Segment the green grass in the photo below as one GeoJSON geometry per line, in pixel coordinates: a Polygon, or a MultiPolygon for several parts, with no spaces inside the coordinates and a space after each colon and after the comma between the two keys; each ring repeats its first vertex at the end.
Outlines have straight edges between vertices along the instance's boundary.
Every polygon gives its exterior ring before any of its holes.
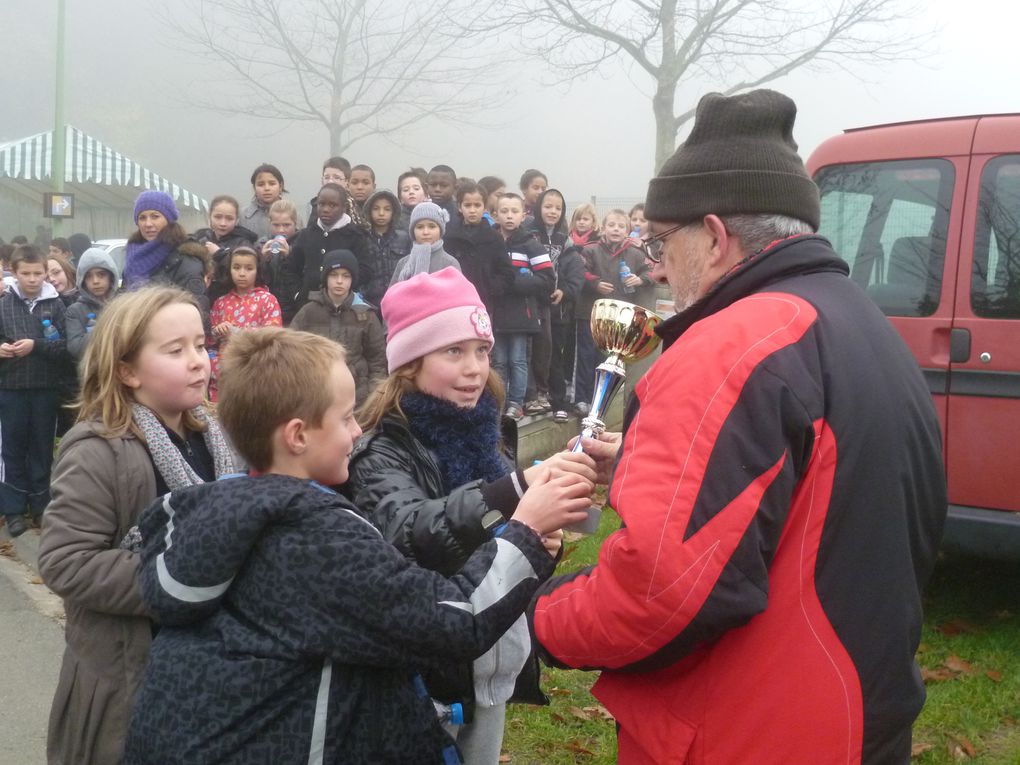
{"type": "Polygon", "coordinates": [[[928,700],[914,728],[915,747],[932,746],[914,760],[925,765],[960,762],[959,753],[982,765],[1020,765],[1020,566],[960,557],[948,557],[941,560],[930,583],[926,600],[926,616],[918,660],[927,678],[928,700]]]}
{"type": "MultiPolygon", "coordinates": [[[[972,762],[984,765],[1020,765],[1020,565],[998,564],[969,558],[947,557],[940,560],[926,595],[926,616],[918,660],[926,676],[928,700],[914,728],[914,744],[919,753],[911,761],[923,765],[972,762]]],[[[509,706],[502,761],[520,765],[609,765],[616,762],[615,723],[604,717],[590,690],[598,674],[544,668],[542,686],[551,699],[550,707],[509,706]]],[[[620,526],[618,516],[606,509],[597,534],[568,544],[558,574],[595,563],[602,540],[620,526]]]]}

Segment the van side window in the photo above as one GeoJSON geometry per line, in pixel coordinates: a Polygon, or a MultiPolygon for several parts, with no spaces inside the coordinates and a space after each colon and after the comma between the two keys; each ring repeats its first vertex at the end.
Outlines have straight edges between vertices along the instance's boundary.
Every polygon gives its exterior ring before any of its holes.
{"type": "Polygon", "coordinates": [[[971,283],[971,303],[975,316],[1014,319],[1020,318],[1020,155],[1004,155],[988,162],[982,171],[975,236],[973,268],[971,283]]]}
{"type": "Polygon", "coordinates": [[[953,164],[947,160],[933,159],[839,165],[822,168],[815,178],[821,193],[821,226],[819,233],[829,239],[837,253],[850,264],[852,279],[865,289],[887,316],[928,316],[937,309],[941,293],[951,198],[955,174],[953,164]]]}

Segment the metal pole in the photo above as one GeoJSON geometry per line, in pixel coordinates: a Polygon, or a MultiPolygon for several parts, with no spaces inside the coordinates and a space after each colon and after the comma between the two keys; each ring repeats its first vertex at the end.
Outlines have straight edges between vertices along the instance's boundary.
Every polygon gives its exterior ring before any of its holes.
{"type": "MultiPolygon", "coordinates": [[[[55,111],[51,171],[51,187],[56,194],[64,192],[66,143],[66,133],[64,111],[65,44],[65,20],[66,0],[58,0],[57,9],[56,79],[55,98],[55,111]]],[[[61,218],[52,218],[53,236],[61,235],[63,222],[61,218]]]]}

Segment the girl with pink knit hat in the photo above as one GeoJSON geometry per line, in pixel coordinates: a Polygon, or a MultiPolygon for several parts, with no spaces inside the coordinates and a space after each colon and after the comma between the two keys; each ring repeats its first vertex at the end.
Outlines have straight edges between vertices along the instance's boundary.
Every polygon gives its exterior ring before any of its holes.
{"type": "MultiPolygon", "coordinates": [[[[511,420],[501,421],[504,394],[502,380],[490,369],[489,356],[493,341],[491,320],[473,285],[458,271],[449,267],[432,274],[423,273],[391,286],[380,305],[388,329],[387,356],[388,376],[372,393],[358,416],[366,433],[351,457],[348,490],[355,503],[405,556],[425,567],[452,576],[472,552],[499,532],[531,485],[554,484],[557,507],[574,508],[578,521],[586,518],[586,506],[596,478],[593,461],[586,455],[562,452],[524,471],[515,466],[516,426],[511,420]]],[[[546,703],[539,686],[539,673],[525,618],[521,617],[490,651],[471,664],[422,668],[428,690],[437,704],[450,713],[448,727],[468,765],[497,765],[500,753],[507,702],[546,703]]],[[[546,547],[554,556],[560,551],[561,533],[546,537],[546,547]]]]}

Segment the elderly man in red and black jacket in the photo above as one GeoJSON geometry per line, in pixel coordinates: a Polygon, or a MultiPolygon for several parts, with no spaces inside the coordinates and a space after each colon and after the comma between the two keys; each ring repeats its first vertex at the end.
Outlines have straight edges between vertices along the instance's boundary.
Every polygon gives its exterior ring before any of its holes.
{"type": "Polygon", "coordinates": [[[934,564],[947,506],[938,420],[920,370],[892,327],[848,275],[848,266],[819,235],[819,198],[791,137],[797,107],[783,94],[762,90],[731,97],[710,93],[700,102],[692,135],[650,183],[646,210],[653,236],[646,245],[658,279],[670,282],[678,313],[660,326],[665,351],[639,383],[627,410],[622,434],[585,444],[611,475],[609,500],[625,524],[605,541],[595,567],[549,581],[533,605],[534,635],[552,664],[604,670],[593,691],[619,722],[619,762],[630,764],[908,763],[911,725],[925,698],[914,656],[921,630],[922,590],[934,564]]]}

